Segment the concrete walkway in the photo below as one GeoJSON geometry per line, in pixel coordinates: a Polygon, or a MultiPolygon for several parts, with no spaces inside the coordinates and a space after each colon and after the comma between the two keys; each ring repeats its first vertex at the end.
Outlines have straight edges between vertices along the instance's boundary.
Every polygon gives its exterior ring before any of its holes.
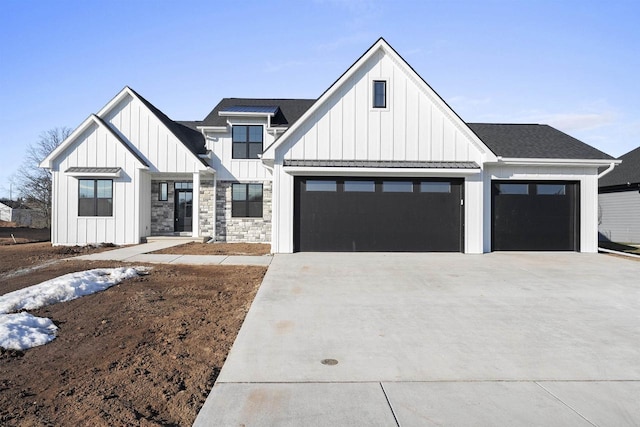
{"type": "Polygon", "coordinates": [[[273,257],[269,255],[261,256],[210,255],[188,255],[166,254],[153,254],[152,252],[187,243],[194,240],[170,239],[172,240],[161,240],[148,243],[130,246],[88,255],[79,256],[71,259],[90,260],[107,260],[129,262],[136,262],[170,264],[214,265],[246,265],[269,266],[273,257]]]}
{"type": "Polygon", "coordinates": [[[521,426],[640,426],[640,262],[605,255],[569,253],[497,253],[481,255],[443,254],[300,254],[275,256],[216,383],[195,422],[195,426],[422,426],[426,425],[521,426]]]}

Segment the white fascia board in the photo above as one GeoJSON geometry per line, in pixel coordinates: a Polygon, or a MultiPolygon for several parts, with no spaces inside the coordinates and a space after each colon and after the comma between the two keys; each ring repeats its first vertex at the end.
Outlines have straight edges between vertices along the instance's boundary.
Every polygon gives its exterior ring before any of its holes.
{"type": "Polygon", "coordinates": [[[39,164],[39,167],[49,169],[51,168],[53,160],[63,151],[70,145],[72,144],[74,140],[92,124],[94,123],[101,127],[101,123],[92,114],[86,119],[63,141],[39,164]]]}
{"type": "Polygon", "coordinates": [[[127,95],[132,96],[130,97],[137,98],[133,93],[128,86],[126,86],[103,107],[96,115],[102,118],[104,118],[107,113],[127,95]]]}
{"type": "Polygon", "coordinates": [[[276,114],[272,113],[268,113],[248,112],[229,112],[221,111],[217,114],[222,117],[232,117],[236,116],[253,117],[272,117],[276,114]]]}
{"type": "Polygon", "coordinates": [[[536,158],[504,158],[499,156],[496,162],[485,162],[485,165],[511,165],[534,166],[573,166],[577,167],[582,166],[590,166],[597,167],[608,166],[612,164],[619,164],[623,161],[614,159],[558,159],[536,158]]]}
{"type": "Polygon", "coordinates": [[[481,168],[464,169],[426,168],[384,168],[340,167],[310,167],[284,166],[283,171],[294,176],[361,176],[374,177],[378,176],[401,177],[464,177],[481,173],[481,168]]]}
{"type": "Polygon", "coordinates": [[[228,127],[226,126],[196,126],[196,128],[202,132],[226,132],[228,131],[228,127]]]}

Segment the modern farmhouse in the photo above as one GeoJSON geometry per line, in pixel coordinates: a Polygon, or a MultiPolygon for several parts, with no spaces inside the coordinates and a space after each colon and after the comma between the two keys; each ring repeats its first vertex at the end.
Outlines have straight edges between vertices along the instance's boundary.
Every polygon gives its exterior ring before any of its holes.
{"type": "Polygon", "coordinates": [[[225,98],[201,121],[175,122],[128,86],[98,112],[90,116],[40,165],[53,171],[52,244],[71,245],[101,242],[132,244],[154,235],[179,234],[226,242],[269,242],[274,253],[301,251],[451,251],[478,253],[500,250],[555,250],[593,252],[597,251],[599,167],[609,171],[620,161],[547,125],[465,123],[384,39],[379,39],[317,99],[253,99],[225,98]]]}

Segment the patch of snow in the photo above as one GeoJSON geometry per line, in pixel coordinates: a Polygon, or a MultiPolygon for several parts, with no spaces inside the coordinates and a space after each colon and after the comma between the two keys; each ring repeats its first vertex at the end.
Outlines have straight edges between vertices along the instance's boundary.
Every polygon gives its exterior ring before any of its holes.
{"type": "Polygon", "coordinates": [[[138,269],[129,267],[107,269],[96,269],[71,273],[25,288],[0,296],[0,314],[16,312],[23,310],[31,310],[56,303],[69,301],[87,295],[102,291],[126,279],[138,276],[138,269]]]}
{"type": "Polygon", "coordinates": [[[23,313],[7,314],[0,315],[0,346],[6,349],[23,350],[33,347],[43,345],[53,340],[56,336],[57,328],[50,319],[44,318],[36,317],[28,313],[22,312],[23,313]]]}
{"type": "Polygon", "coordinates": [[[146,274],[149,268],[143,267],[123,267],[107,269],[95,269],[67,274],[47,281],[0,296],[0,346],[9,349],[23,350],[48,343],[55,338],[57,328],[49,318],[40,318],[24,312],[15,313],[22,310],[31,310],[60,302],[64,302],[105,290],[119,283],[123,280],[146,274]]]}

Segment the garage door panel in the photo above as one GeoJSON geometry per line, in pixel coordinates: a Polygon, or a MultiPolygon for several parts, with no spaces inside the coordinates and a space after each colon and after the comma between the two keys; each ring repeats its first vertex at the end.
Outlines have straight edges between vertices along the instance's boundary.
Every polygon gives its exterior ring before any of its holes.
{"type": "Polygon", "coordinates": [[[319,187],[313,183],[314,178],[297,178],[295,198],[295,236],[296,250],[305,251],[460,251],[462,235],[461,212],[462,180],[445,180],[447,192],[421,192],[421,183],[426,180],[365,178],[361,181],[375,181],[375,192],[367,185],[363,185],[368,191],[347,191],[358,187],[351,178],[336,178],[336,192],[307,191],[307,182],[312,182],[311,187],[319,187]],[[405,189],[407,180],[411,183],[408,192],[384,191],[405,189]]]}
{"type": "Polygon", "coordinates": [[[543,182],[529,181],[517,182],[493,181],[492,186],[492,250],[579,250],[579,182],[543,182]]]}

